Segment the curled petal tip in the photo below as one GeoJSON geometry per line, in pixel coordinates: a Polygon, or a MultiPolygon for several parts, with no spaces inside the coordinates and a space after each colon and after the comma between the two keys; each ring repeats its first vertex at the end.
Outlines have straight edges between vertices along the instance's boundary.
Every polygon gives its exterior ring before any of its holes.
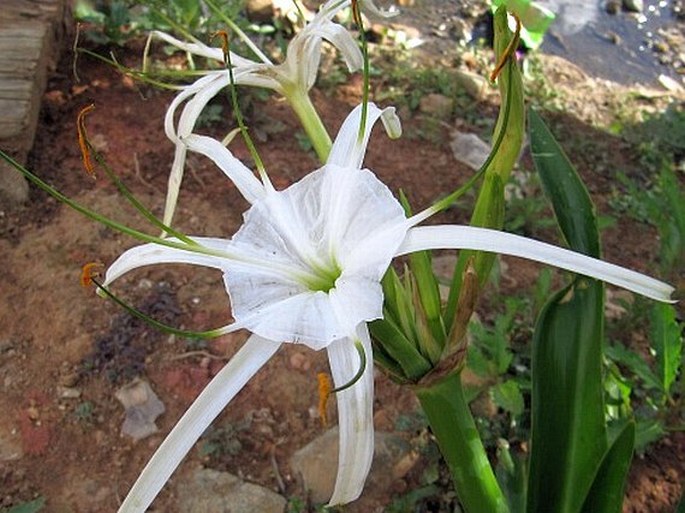
{"type": "Polygon", "coordinates": [[[400,14],[400,12],[396,5],[392,5],[386,9],[380,8],[376,5],[374,1],[370,0],[362,0],[361,4],[363,10],[369,13],[385,18],[389,18],[394,17],[400,14]]]}
{"type": "Polygon", "coordinates": [[[402,129],[401,122],[398,116],[394,107],[388,107],[382,110],[381,116],[381,120],[383,124],[387,134],[391,139],[396,139],[402,136],[402,129]]]}

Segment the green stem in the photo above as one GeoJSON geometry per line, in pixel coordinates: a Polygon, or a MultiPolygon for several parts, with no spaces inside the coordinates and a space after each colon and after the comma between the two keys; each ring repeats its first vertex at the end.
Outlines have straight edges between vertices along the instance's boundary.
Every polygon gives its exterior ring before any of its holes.
{"type": "Polygon", "coordinates": [[[462,505],[467,513],[508,513],[509,509],[505,498],[497,482],[476,427],[463,391],[460,374],[455,373],[431,385],[417,388],[415,392],[427,417],[442,453],[451,471],[457,494],[462,505]]]}
{"type": "Polygon", "coordinates": [[[299,119],[319,159],[322,163],[326,162],[332,146],[332,141],[307,92],[301,90],[295,86],[291,91],[287,91],[286,97],[299,119]]]}

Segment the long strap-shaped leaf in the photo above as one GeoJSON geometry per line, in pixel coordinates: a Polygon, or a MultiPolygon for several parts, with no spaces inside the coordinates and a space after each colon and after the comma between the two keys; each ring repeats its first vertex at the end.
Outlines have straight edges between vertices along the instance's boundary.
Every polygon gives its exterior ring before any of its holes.
{"type": "MultiPolygon", "coordinates": [[[[531,453],[527,508],[529,512],[580,513],[607,449],[607,437],[604,419],[603,392],[601,372],[601,349],[603,333],[603,285],[596,281],[583,279],[576,280],[553,297],[540,314],[533,341],[532,426],[531,453]]],[[[534,161],[546,193],[551,200],[562,233],[572,249],[596,257],[600,257],[600,246],[593,205],[585,188],[573,167],[538,115],[533,110],[530,114],[531,148],[534,161]]]]}
{"type": "Polygon", "coordinates": [[[600,282],[584,281],[575,283],[557,293],[542,311],[536,327],[533,344],[532,387],[532,437],[527,509],[529,513],[578,513],[590,488],[599,464],[607,447],[605,427],[601,377],[601,344],[603,317],[603,288],[600,282]]]}

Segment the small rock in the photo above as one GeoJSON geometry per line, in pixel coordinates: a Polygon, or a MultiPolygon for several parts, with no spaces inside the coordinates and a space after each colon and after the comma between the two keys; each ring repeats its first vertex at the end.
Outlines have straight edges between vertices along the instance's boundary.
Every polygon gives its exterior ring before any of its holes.
{"type": "Polygon", "coordinates": [[[247,0],[245,7],[246,12],[249,19],[256,22],[272,22],[274,15],[274,6],[272,0],[247,0]]]}
{"type": "Polygon", "coordinates": [[[165,411],[164,405],[159,399],[146,381],[137,379],[114,392],[116,397],[121,402],[125,409],[125,419],[121,429],[121,433],[130,437],[137,441],[157,432],[158,429],[155,423],[156,418],[165,411]]]}
{"type": "Polygon", "coordinates": [[[453,100],[441,94],[432,93],[421,98],[419,105],[419,110],[421,113],[428,114],[437,118],[445,119],[451,117],[453,106],[453,100]]]}
{"type": "Polygon", "coordinates": [[[684,87],[675,80],[668,76],[661,73],[658,78],[659,83],[670,92],[682,92],[684,87]]]}
{"type": "Polygon", "coordinates": [[[456,160],[468,166],[474,170],[478,170],[486,160],[490,152],[490,146],[475,134],[471,133],[465,133],[454,130],[451,135],[450,147],[456,160]]]}
{"type": "Polygon", "coordinates": [[[66,370],[65,369],[64,374],[60,374],[59,378],[59,382],[61,387],[70,388],[77,384],[80,378],[80,374],[76,371],[66,370]]]}
{"type": "Polygon", "coordinates": [[[454,19],[454,25],[452,29],[452,33],[455,39],[459,42],[468,43],[473,39],[473,36],[470,24],[459,18],[454,19]]]}
{"type": "Polygon", "coordinates": [[[309,356],[306,354],[301,352],[297,352],[290,355],[289,360],[290,365],[293,369],[298,370],[305,371],[305,372],[309,370],[311,366],[311,362],[309,356]]]}
{"type": "MultiPolygon", "coordinates": [[[[334,427],[326,432],[295,453],[291,459],[291,467],[294,473],[302,478],[305,489],[311,494],[311,498],[314,503],[323,503],[329,501],[334,488],[338,461],[339,439],[338,428],[334,427]]],[[[402,438],[394,434],[375,431],[374,457],[370,473],[365,488],[383,490],[390,488],[394,481],[404,476],[411,468],[412,458],[406,459],[411,450],[410,444],[402,438]]]]}
{"type": "Polygon", "coordinates": [[[609,14],[611,15],[615,15],[619,13],[621,6],[621,1],[619,0],[608,0],[605,5],[605,11],[609,14]]]}
{"type": "Polygon", "coordinates": [[[81,395],[81,391],[80,389],[62,386],[58,386],[57,391],[58,397],[62,399],[78,399],[81,395]]]}
{"type": "Polygon", "coordinates": [[[455,78],[464,89],[467,94],[473,98],[480,101],[484,100],[486,98],[489,85],[486,79],[478,74],[463,70],[457,70],[455,73],[455,78]]]}
{"type": "Polygon", "coordinates": [[[179,510],[196,513],[283,513],[286,506],[285,498],[266,488],[243,481],[235,475],[210,469],[199,468],[193,471],[188,479],[178,480],[176,488],[179,499],[179,510]]]}
{"type": "Polygon", "coordinates": [[[22,446],[22,442],[17,429],[13,427],[12,426],[0,426],[0,462],[19,460],[24,454],[22,446]]]}
{"type": "Polygon", "coordinates": [[[624,9],[631,12],[640,13],[644,12],[644,0],[623,0],[623,5],[624,9]]]}

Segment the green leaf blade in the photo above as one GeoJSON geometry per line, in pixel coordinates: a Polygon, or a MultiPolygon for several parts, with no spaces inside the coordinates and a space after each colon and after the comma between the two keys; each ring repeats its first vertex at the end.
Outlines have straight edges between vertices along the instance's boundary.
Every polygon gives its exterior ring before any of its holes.
{"type": "Polygon", "coordinates": [[[562,290],[554,296],[541,313],[533,338],[531,456],[528,489],[528,513],[575,513],[579,512],[607,446],[604,422],[603,388],[601,380],[601,340],[603,329],[603,288],[600,283],[579,281],[562,290]]]}
{"type": "Polygon", "coordinates": [[[622,509],[623,497],[626,479],[632,458],[635,439],[635,426],[634,422],[628,422],[620,431],[615,439],[608,449],[603,459],[589,493],[583,506],[582,513],[620,513],[622,509]]]}
{"type": "Polygon", "coordinates": [[[551,133],[535,110],[530,109],[529,120],[532,156],[543,187],[552,204],[560,228],[570,248],[596,258],[600,257],[600,245],[595,210],[587,190],[567,157],[551,133]]]}

